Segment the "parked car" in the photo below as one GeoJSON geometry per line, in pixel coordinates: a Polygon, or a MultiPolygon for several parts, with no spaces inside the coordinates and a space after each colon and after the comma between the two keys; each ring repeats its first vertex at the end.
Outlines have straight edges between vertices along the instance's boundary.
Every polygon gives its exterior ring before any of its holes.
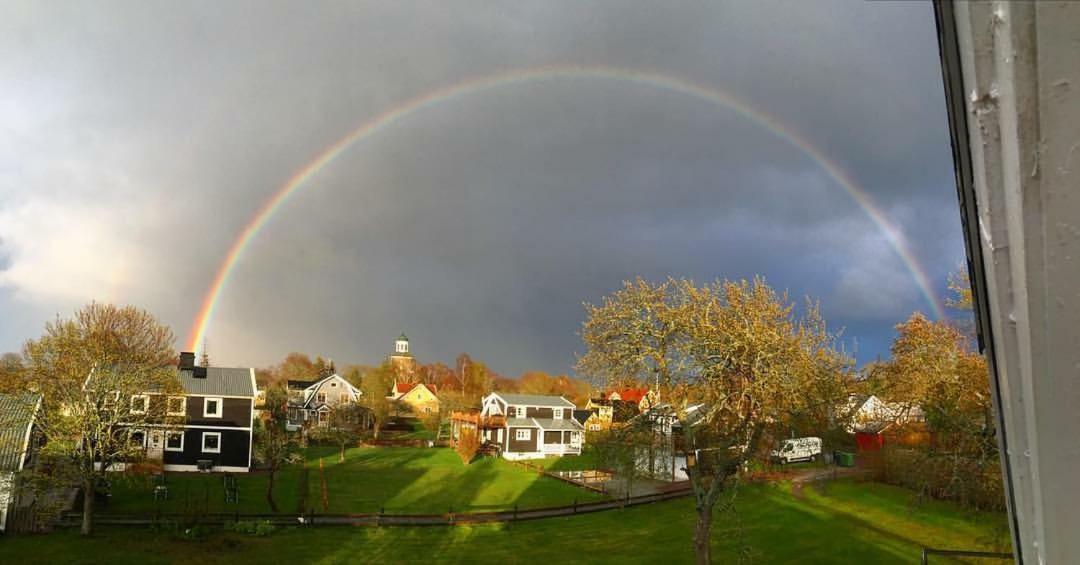
{"type": "Polygon", "coordinates": [[[816,437],[802,437],[783,440],[777,448],[771,452],[770,459],[774,462],[782,464],[803,461],[816,461],[822,451],[822,442],[820,438],[816,437]]]}

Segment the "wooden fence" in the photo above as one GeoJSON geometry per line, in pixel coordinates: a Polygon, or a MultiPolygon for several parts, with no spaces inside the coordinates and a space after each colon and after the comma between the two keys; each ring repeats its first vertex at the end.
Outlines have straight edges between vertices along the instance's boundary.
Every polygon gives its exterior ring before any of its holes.
{"type": "MultiPolygon", "coordinates": [[[[449,512],[442,514],[397,514],[384,512],[361,514],[272,514],[208,513],[195,516],[181,513],[161,513],[145,515],[99,514],[95,516],[95,525],[158,526],[173,523],[212,525],[222,525],[229,522],[246,521],[266,521],[276,525],[324,526],[439,526],[522,521],[566,516],[612,510],[686,497],[691,494],[691,490],[680,490],[595,502],[579,503],[575,501],[572,505],[526,509],[516,508],[491,512],[449,512]]],[[[66,513],[59,524],[64,527],[77,527],[80,523],[81,515],[77,513],[66,513]]]]}

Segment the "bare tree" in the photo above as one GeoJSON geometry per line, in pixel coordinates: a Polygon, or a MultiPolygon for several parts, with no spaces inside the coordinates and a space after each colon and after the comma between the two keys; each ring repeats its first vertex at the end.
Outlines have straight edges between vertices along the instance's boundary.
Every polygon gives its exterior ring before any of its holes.
{"type": "Polygon", "coordinates": [[[286,426],[288,419],[288,393],[280,383],[267,388],[265,399],[264,420],[256,430],[255,443],[255,453],[268,473],[268,479],[266,497],[267,503],[274,512],[279,511],[274,497],[277,473],[284,467],[294,462],[299,457],[299,446],[295,439],[287,432],[286,426]]]}
{"type": "Polygon", "coordinates": [[[117,464],[134,462],[145,455],[144,443],[150,433],[166,434],[184,419],[168,409],[170,396],[182,394],[176,372],[172,332],[148,312],[135,308],[92,303],[75,313],[74,319],[47,322],[43,337],[25,344],[24,353],[28,373],[43,393],[45,407],[37,424],[46,441],[46,453],[68,463],[67,468],[83,487],[83,511],[82,534],[92,533],[95,490],[117,464]]]}

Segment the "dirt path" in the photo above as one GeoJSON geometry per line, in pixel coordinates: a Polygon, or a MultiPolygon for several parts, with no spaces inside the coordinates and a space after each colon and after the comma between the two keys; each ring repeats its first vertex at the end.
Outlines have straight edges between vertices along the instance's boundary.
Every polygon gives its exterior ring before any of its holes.
{"type": "Polygon", "coordinates": [[[790,479],[792,486],[792,495],[798,498],[803,498],[803,488],[808,484],[813,482],[858,475],[864,473],[864,471],[856,468],[849,468],[829,467],[831,468],[807,469],[803,469],[795,472],[790,479]]]}

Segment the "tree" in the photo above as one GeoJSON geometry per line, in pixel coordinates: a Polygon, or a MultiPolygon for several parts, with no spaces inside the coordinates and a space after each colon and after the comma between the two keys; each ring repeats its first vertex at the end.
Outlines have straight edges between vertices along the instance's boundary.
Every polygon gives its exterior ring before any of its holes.
{"type": "Polygon", "coordinates": [[[477,430],[473,428],[467,427],[461,429],[457,443],[456,451],[463,462],[467,465],[472,462],[479,450],[480,444],[480,440],[477,430]]]}
{"type": "Polygon", "coordinates": [[[387,361],[363,376],[362,385],[362,403],[371,413],[373,420],[373,428],[374,438],[378,440],[379,432],[394,411],[394,401],[388,397],[395,383],[395,373],[392,365],[387,361]]]}
{"type": "Polygon", "coordinates": [[[26,343],[24,350],[28,373],[43,393],[44,410],[37,424],[47,443],[42,453],[67,463],[65,467],[83,487],[82,535],[92,533],[95,492],[98,485],[117,463],[134,461],[144,455],[142,444],[147,429],[156,428],[164,433],[179,424],[183,417],[170,416],[166,407],[169,394],[182,394],[176,372],[173,333],[149,313],[131,306],[119,307],[107,304],[92,303],[76,312],[72,319],[60,319],[47,323],[42,338],[26,343]]]}
{"type": "Polygon", "coordinates": [[[265,396],[264,418],[261,426],[257,427],[255,439],[255,453],[267,471],[268,477],[266,496],[267,503],[274,512],[279,511],[274,497],[277,471],[296,460],[299,454],[299,446],[293,437],[288,434],[286,427],[288,419],[288,392],[280,383],[267,388],[265,396]]]}
{"type": "Polygon", "coordinates": [[[12,393],[10,394],[25,392],[30,389],[30,384],[27,380],[27,372],[22,358],[20,354],[11,352],[0,355],[0,393],[12,393]]]}
{"type": "MultiPolygon", "coordinates": [[[[714,510],[722,494],[733,495],[739,471],[758,450],[763,437],[790,424],[794,416],[807,411],[805,390],[836,367],[850,365],[835,347],[836,336],[828,332],[815,304],[808,302],[800,315],[784,294],[778,294],[761,279],[735,282],[724,281],[701,286],[684,279],[671,279],[655,285],[639,279],[604,299],[601,306],[586,305],[587,317],[581,332],[588,350],[578,363],[579,371],[614,387],[633,382],[652,382],[664,387],[686,384],[686,400],[702,403],[683,427],[690,454],[687,468],[694,494],[697,517],[694,540],[698,563],[710,562],[710,536],[714,510]]],[[[729,496],[724,506],[732,505],[734,496],[729,496]]]]}
{"type": "Polygon", "coordinates": [[[360,405],[350,402],[335,405],[328,415],[328,422],[326,427],[317,428],[313,435],[320,441],[324,441],[336,445],[339,449],[339,462],[344,463],[346,449],[355,443],[368,417],[368,411],[360,405]]]}
{"type": "Polygon", "coordinates": [[[308,355],[296,352],[292,352],[287,355],[285,359],[276,369],[277,376],[282,381],[294,380],[301,381],[311,381],[316,379],[319,375],[318,370],[308,355]]]}
{"type": "MultiPolygon", "coordinates": [[[[971,349],[968,339],[959,329],[946,321],[930,321],[917,312],[897,327],[898,334],[891,348],[892,359],[879,370],[883,390],[889,399],[914,409],[918,407],[924,412],[927,426],[936,436],[934,444],[922,452],[921,468],[942,467],[951,469],[941,488],[941,495],[957,498],[966,503],[969,492],[984,491],[983,502],[992,491],[995,500],[999,477],[983,471],[998,473],[997,461],[998,457],[988,367],[985,358],[971,349]]],[[[927,472],[922,478],[926,481],[937,479],[927,472]]]]}

